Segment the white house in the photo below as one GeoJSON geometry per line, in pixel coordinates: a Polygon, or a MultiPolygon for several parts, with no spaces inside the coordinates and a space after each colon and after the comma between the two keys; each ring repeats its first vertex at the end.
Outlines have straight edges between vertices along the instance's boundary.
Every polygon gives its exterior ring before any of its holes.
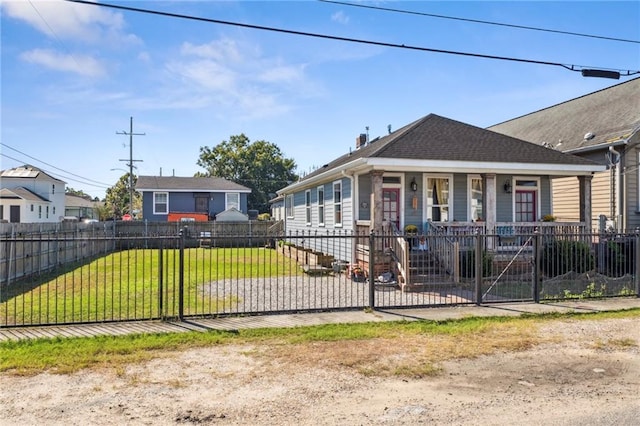
{"type": "Polygon", "coordinates": [[[51,176],[34,166],[26,165],[1,171],[0,176],[0,220],[13,223],[59,222],[65,213],[65,182],[51,176]]]}

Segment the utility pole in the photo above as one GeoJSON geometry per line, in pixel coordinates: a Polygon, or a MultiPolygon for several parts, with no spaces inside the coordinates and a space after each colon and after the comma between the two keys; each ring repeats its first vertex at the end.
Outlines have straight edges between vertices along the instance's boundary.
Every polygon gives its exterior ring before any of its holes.
{"type": "Polygon", "coordinates": [[[128,135],[130,140],[129,141],[129,149],[130,147],[129,159],[121,159],[118,161],[126,161],[129,168],[129,174],[130,196],[129,205],[130,209],[129,213],[132,220],[134,216],[133,207],[134,190],[133,187],[133,174],[134,162],[140,162],[144,160],[133,160],[133,136],[144,136],[146,133],[133,133],[133,117],[130,117],[130,131],[128,132],[124,131],[120,132],[116,132],[116,134],[121,135],[128,135]]]}

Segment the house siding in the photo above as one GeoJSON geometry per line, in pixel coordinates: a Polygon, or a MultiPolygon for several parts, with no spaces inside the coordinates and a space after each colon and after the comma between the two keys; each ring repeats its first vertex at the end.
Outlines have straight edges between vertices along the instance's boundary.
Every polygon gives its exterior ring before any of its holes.
{"type": "MultiPolygon", "coordinates": [[[[195,192],[168,192],[168,203],[169,212],[187,212],[191,213],[195,212],[196,196],[209,196],[208,211],[209,216],[213,217],[217,214],[225,210],[226,204],[226,192],[215,192],[209,193],[195,192]]],[[[151,221],[167,221],[168,214],[153,214],[154,191],[143,191],[143,219],[151,221]]],[[[247,213],[247,193],[240,193],[240,212],[247,213]]],[[[167,192],[158,190],[154,192],[167,192]]]]}
{"type": "Polygon", "coordinates": [[[325,238],[303,238],[307,236],[339,235],[343,233],[350,235],[354,228],[353,209],[353,194],[350,178],[342,178],[322,184],[325,192],[325,219],[324,226],[318,226],[318,220],[317,187],[322,185],[316,185],[297,192],[293,194],[293,207],[294,217],[286,217],[286,232],[288,236],[298,235],[301,237],[289,239],[291,243],[331,255],[340,260],[350,261],[352,257],[352,240],[348,238],[331,241],[325,238]],[[334,216],[334,204],[333,183],[339,181],[342,185],[342,226],[336,226],[334,216]],[[311,225],[307,225],[305,195],[307,189],[311,189],[311,201],[312,221],[311,225]]]}
{"type": "Polygon", "coordinates": [[[625,191],[624,195],[625,199],[626,228],[629,230],[640,228],[640,176],[640,148],[637,147],[640,145],[640,133],[636,133],[634,137],[629,140],[628,146],[635,148],[629,150],[625,160],[626,170],[627,171],[624,175],[625,185],[625,191]]]}

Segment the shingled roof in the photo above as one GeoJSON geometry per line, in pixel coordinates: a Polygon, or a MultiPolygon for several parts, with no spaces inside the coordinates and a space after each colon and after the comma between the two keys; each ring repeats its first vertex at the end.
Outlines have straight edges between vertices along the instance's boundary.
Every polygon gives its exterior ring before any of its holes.
{"type": "Polygon", "coordinates": [[[136,185],[136,190],[141,191],[156,191],[179,192],[251,192],[251,189],[223,178],[215,177],[187,177],[165,176],[139,176],[136,185]]]}
{"type": "Polygon", "coordinates": [[[306,176],[302,181],[309,179],[358,159],[377,158],[458,162],[543,164],[588,166],[596,164],[580,157],[566,154],[512,137],[433,114],[430,114],[382,138],[372,141],[365,146],[341,156],[306,176]]]}
{"type": "Polygon", "coordinates": [[[565,152],[585,150],[604,144],[614,144],[618,141],[623,141],[640,129],[640,77],[631,80],[516,118],[491,126],[489,130],[516,137],[538,144],[545,142],[565,152]],[[585,137],[589,132],[591,137],[585,137]]]}

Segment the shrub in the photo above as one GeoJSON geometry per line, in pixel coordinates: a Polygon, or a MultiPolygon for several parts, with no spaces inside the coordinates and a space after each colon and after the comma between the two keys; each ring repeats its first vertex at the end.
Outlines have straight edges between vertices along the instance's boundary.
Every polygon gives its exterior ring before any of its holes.
{"type": "Polygon", "coordinates": [[[269,213],[262,213],[257,216],[257,220],[262,221],[267,221],[271,220],[271,217],[269,213]]]}
{"type": "Polygon", "coordinates": [[[595,261],[589,245],[587,243],[580,241],[555,240],[547,244],[543,247],[541,263],[542,269],[547,276],[552,277],[565,274],[571,271],[578,273],[584,273],[594,269],[595,261]]]}
{"type": "MultiPolygon", "coordinates": [[[[475,250],[460,251],[460,275],[465,278],[471,278],[475,277],[475,250]]],[[[488,277],[492,275],[493,257],[490,253],[483,251],[482,256],[482,273],[484,277],[488,277]]]]}

